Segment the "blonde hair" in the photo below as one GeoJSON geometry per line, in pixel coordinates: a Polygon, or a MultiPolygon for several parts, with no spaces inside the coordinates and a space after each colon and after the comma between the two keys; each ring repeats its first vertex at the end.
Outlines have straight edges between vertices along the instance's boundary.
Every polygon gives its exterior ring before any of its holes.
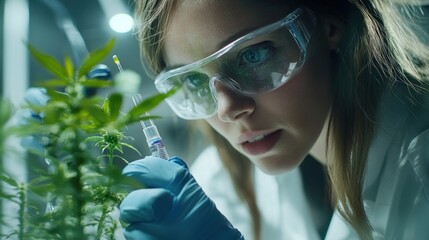
{"type": "MultiPolygon", "coordinates": [[[[412,25],[416,7],[409,5],[394,3],[390,0],[302,0],[297,2],[314,10],[319,17],[334,18],[344,32],[342,43],[338,50],[340,54],[333,54],[339,66],[333,84],[333,102],[329,122],[328,149],[331,154],[328,166],[333,202],[345,219],[353,226],[363,239],[371,239],[371,227],[366,216],[363,204],[362,189],[368,151],[374,133],[378,102],[382,92],[396,84],[404,84],[414,91],[427,91],[427,85],[424,81],[429,77],[428,57],[429,49],[418,40],[412,25]]],[[[165,65],[161,55],[165,27],[168,23],[171,11],[177,1],[163,0],[136,0],[137,35],[140,42],[141,55],[145,65],[152,75],[159,73],[165,65]]],[[[260,216],[256,203],[254,189],[252,182],[252,170],[253,166],[249,160],[232,148],[228,142],[211,128],[209,131],[214,143],[218,147],[221,158],[232,178],[237,193],[248,205],[253,221],[255,238],[259,240],[260,230],[260,216]]]]}

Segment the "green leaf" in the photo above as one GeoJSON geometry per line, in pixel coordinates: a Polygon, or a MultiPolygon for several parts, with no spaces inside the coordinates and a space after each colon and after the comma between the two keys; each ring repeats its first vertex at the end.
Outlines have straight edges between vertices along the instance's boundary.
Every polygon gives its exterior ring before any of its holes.
{"type": "Polygon", "coordinates": [[[60,79],[65,79],[67,75],[65,71],[59,62],[53,57],[38,50],[32,45],[28,43],[27,46],[30,52],[35,59],[41,64],[50,72],[60,79]]]}
{"type": "Polygon", "coordinates": [[[65,71],[67,75],[67,77],[68,77],[72,79],[74,74],[74,66],[72,61],[70,57],[68,56],[66,56],[64,61],[64,65],[65,71]]]}
{"type": "Polygon", "coordinates": [[[17,126],[11,126],[4,130],[7,130],[6,133],[11,134],[13,134],[20,137],[26,137],[30,135],[40,134],[46,132],[46,128],[44,127],[39,123],[34,123],[30,122],[25,125],[17,126]]]}
{"type": "Polygon", "coordinates": [[[9,101],[1,100],[0,101],[0,126],[4,126],[9,120],[12,115],[12,109],[13,109],[12,105],[9,101]]]}
{"type": "Polygon", "coordinates": [[[123,153],[122,145],[117,145],[113,148],[115,149],[121,153],[122,155],[123,153]]]}
{"type": "Polygon", "coordinates": [[[158,105],[164,100],[168,97],[172,95],[176,91],[171,91],[162,94],[158,94],[146,99],[141,102],[136,106],[129,111],[128,113],[131,117],[131,119],[136,119],[140,117],[140,115],[142,115],[149,111],[158,105]]]}
{"type": "Polygon", "coordinates": [[[103,110],[100,106],[94,105],[93,106],[89,106],[88,109],[89,114],[94,118],[94,120],[98,122],[100,126],[108,122],[108,117],[107,113],[103,111],[103,110]]]}
{"type": "Polygon", "coordinates": [[[143,115],[145,116],[140,116],[136,118],[130,120],[134,122],[141,121],[146,121],[152,119],[158,119],[162,118],[160,116],[150,115],[143,115]]]}
{"type": "Polygon", "coordinates": [[[130,144],[122,142],[120,144],[135,151],[141,156],[141,154],[135,147],[130,144]]]}
{"type": "Polygon", "coordinates": [[[68,85],[68,81],[61,79],[51,79],[53,80],[49,80],[37,83],[37,86],[49,88],[56,87],[64,87],[68,85]]]}
{"type": "Polygon", "coordinates": [[[102,108],[105,113],[109,114],[109,98],[105,98],[105,99],[102,105],[102,108]]]}
{"type": "Polygon", "coordinates": [[[0,193],[0,199],[6,199],[8,200],[19,204],[20,203],[16,200],[17,198],[17,196],[13,194],[8,194],[1,192],[0,193]]]}
{"type": "Polygon", "coordinates": [[[119,115],[123,100],[123,98],[121,94],[117,93],[113,93],[113,94],[109,96],[109,104],[110,120],[112,121],[116,120],[119,115]]]}
{"type": "Polygon", "coordinates": [[[80,103],[79,105],[83,108],[85,108],[89,106],[97,106],[101,108],[101,106],[103,99],[97,96],[92,96],[94,97],[86,98],[81,99],[80,103]]]}
{"type": "Polygon", "coordinates": [[[50,193],[54,191],[55,191],[55,187],[54,183],[47,183],[43,184],[31,186],[29,188],[32,192],[40,196],[46,196],[50,193]]]}
{"type": "Polygon", "coordinates": [[[82,80],[81,84],[86,87],[94,87],[99,88],[104,87],[108,87],[113,85],[113,82],[104,80],[94,79],[87,79],[83,81],[82,80]]]}
{"type": "Polygon", "coordinates": [[[114,128],[118,129],[122,129],[125,126],[131,123],[135,122],[136,121],[131,121],[131,117],[129,115],[125,114],[126,115],[123,115],[117,119],[115,120],[114,125],[113,123],[114,128]]]}
{"type": "Polygon", "coordinates": [[[80,77],[86,74],[97,64],[101,61],[109,54],[113,47],[115,43],[115,39],[112,39],[102,48],[94,51],[89,54],[85,59],[83,63],[78,72],[78,77],[80,77]]]}
{"type": "Polygon", "coordinates": [[[16,181],[12,178],[6,175],[0,175],[0,180],[10,185],[11,186],[18,187],[19,185],[17,181],[16,181]]]}
{"type": "Polygon", "coordinates": [[[91,137],[87,137],[84,141],[85,142],[92,141],[90,142],[95,141],[96,141],[96,142],[104,140],[104,138],[100,136],[89,136],[91,137]]]}
{"type": "Polygon", "coordinates": [[[129,164],[129,160],[128,162],[126,159],[119,155],[114,155],[114,157],[118,158],[125,162],[127,164],[129,164]]]}
{"type": "Polygon", "coordinates": [[[63,114],[68,113],[69,108],[67,104],[64,102],[60,101],[56,101],[54,102],[50,102],[47,106],[45,111],[45,115],[43,119],[43,123],[47,124],[51,124],[58,125],[59,120],[60,121],[64,121],[63,116],[64,118],[63,114]]]}
{"type": "Polygon", "coordinates": [[[43,172],[37,171],[36,172],[41,175],[33,179],[29,182],[29,186],[33,186],[34,184],[34,186],[47,183],[48,181],[49,183],[49,177],[45,176],[43,172]]]}
{"type": "Polygon", "coordinates": [[[48,103],[48,107],[51,103],[52,102],[59,102],[65,104],[69,103],[72,100],[70,96],[66,93],[53,90],[48,88],[47,90],[47,94],[49,97],[50,101],[48,103]]]}

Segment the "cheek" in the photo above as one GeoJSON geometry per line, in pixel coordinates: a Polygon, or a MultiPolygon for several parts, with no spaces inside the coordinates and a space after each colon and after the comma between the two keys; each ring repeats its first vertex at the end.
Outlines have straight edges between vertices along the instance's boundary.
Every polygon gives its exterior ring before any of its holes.
{"type": "Polygon", "coordinates": [[[224,122],[217,117],[218,116],[214,116],[210,118],[205,120],[215,131],[223,137],[230,143],[232,147],[239,151],[241,150],[237,148],[237,144],[235,142],[237,138],[240,134],[240,129],[237,124],[236,124],[229,122],[224,122]]]}
{"type": "Polygon", "coordinates": [[[307,135],[317,135],[324,123],[329,112],[332,101],[331,82],[332,78],[330,68],[331,60],[328,52],[320,55],[316,58],[310,59],[301,71],[296,76],[283,86],[275,91],[260,97],[261,109],[265,108],[269,112],[275,115],[277,119],[283,119],[283,123],[293,134],[307,135]]]}
{"type": "Polygon", "coordinates": [[[228,130],[228,126],[232,124],[228,124],[220,120],[217,116],[214,116],[210,118],[205,120],[208,124],[220,134],[227,139],[228,139],[227,133],[229,132],[228,130]]]}

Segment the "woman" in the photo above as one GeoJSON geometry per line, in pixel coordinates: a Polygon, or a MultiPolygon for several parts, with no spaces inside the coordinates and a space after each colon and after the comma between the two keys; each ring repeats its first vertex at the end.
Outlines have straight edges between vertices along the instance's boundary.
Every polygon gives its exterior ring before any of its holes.
{"type": "MultiPolygon", "coordinates": [[[[260,236],[261,221],[257,208],[252,164],[267,175],[278,175],[293,171],[309,154],[327,166],[333,203],[336,210],[327,233],[326,239],[376,238],[395,239],[426,239],[429,235],[428,229],[422,225],[429,216],[429,158],[427,149],[429,137],[427,82],[429,71],[428,48],[420,43],[400,12],[406,8],[386,0],[326,1],[307,0],[299,1],[250,1],[202,0],[198,1],[137,1],[137,19],[141,21],[139,33],[143,58],[152,72],[158,75],[154,83],[161,92],[176,88],[176,92],[168,101],[174,112],[184,119],[205,119],[209,126],[221,160],[229,172],[236,191],[247,204],[254,220],[254,239],[260,236]]],[[[123,201],[121,217],[131,224],[124,234],[130,238],[137,236],[154,236],[167,238],[160,229],[178,231],[171,222],[195,232],[185,236],[191,239],[223,239],[235,239],[240,235],[216,209],[210,208],[209,214],[200,209],[209,209],[210,201],[183,167],[177,169],[173,163],[157,161],[151,158],[135,162],[124,170],[124,174],[133,176],[151,188],[167,190],[168,197],[158,197],[180,214],[173,218],[171,212],[153,213],[159,200],[141,189],[132,193],[123,201]],[[166,174],[154,181],[161,167],[181,174],[166,174]],[[202,227],[203,220],[207,218],[217,231],[210,231],[202,227]],[[148,223],[144,213],[151,209],[151,220],[156,216],[158,224],[148,223]],[[182,182],[176,186],[171,190],[171,183],[182,182]],[[184,210],[197,203],[198,207],[184,210]]],[[[182,162],[176,158],[172,162],[182,162]]],[[[309,225],[308,231],[315,228],[309,225]]]]}

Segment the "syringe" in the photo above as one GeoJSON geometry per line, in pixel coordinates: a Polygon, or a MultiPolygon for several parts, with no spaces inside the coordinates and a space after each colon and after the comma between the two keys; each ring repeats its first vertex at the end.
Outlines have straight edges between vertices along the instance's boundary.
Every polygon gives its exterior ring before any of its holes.
{"type": "MultiPolygon", "coordinates": [[[[142,120],[140,121],[149,149],[153,156],[158,157],[165,159],[169,158],[167,151],[160,135],[156,126],[151,119],[146,120],[142,120]]],[[[124,71],[117,56],[118,55],[113,55],[113,59],[119,70],[122,77],[124,77],[124,71]]],[[[137,106],[142,100],[142,96],[139,94],[134,95],[136,96],[132,96],[133,103],[137,106]]],[[[148,117],[149,115],[147,112],[146,114],[148,117]]]]}

